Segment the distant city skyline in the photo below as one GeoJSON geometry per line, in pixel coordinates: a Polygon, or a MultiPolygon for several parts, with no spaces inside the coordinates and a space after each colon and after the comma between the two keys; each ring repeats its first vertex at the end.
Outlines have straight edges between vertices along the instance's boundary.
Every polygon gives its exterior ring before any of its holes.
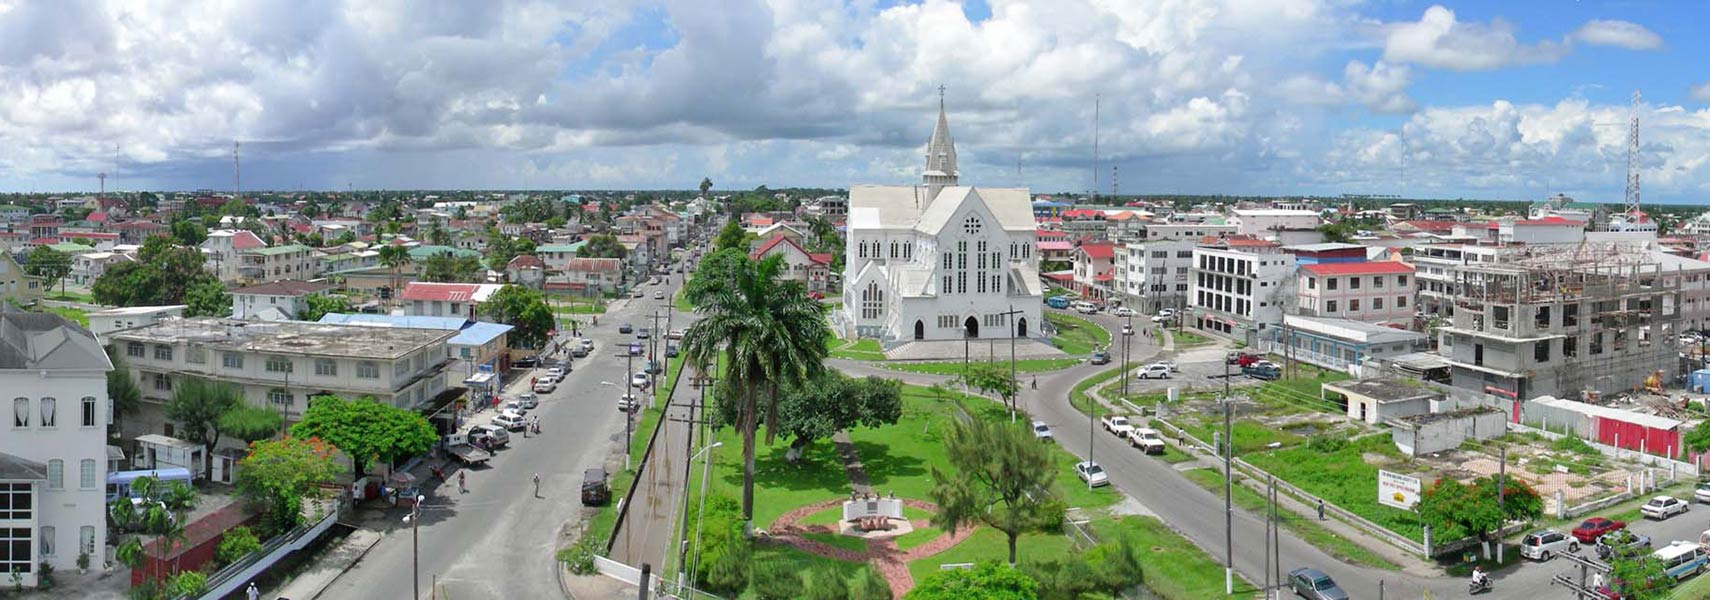
{"type": "Polygon", "coordinates": [[[384,6],[374,3],[0,3],[0,192],[95,191],[105,171],[109,190],[230,190],[232,141],[243,143],[243,188],[260,190],[431,189],[690,189],[709,176],[720,190],[914,182],[943,84],[965,179],[991,186],[1020,185],[1040,193],[1110,191],[1112,167],[1119,169],[1118,192],[1135,194],[1334,195],[1348,193],[1432,198],[1537,199],[1560,192],[1589,202],[1621,202],[1630,93],[1641,90],[1643,199],[1658,204],[1710,204],[1710,73],[1694,60],[1710,54],[1710,34],[1691,3],[1554,2],[1456,3],[1204,0],[1141,2],[1117,8],[1092,0],[927,2],[780,0],[712,3],[674,1],[553,4],[522,2],[384,6]],[[1097,169],[1093,164],[1093,97],[1101,97],[1097,169]]]}

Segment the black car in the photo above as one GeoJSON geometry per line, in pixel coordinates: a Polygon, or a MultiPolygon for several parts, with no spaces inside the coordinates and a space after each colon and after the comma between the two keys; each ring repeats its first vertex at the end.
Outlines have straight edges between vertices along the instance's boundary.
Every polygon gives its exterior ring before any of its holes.
{"type": "Polygon", "coordinates": [[[512,365],[517,368],[532,368],[538,366],[539,362],[538,356],[526,356],[513,361],[512,365]]]}
{"type": "Polygon", "coordinates": [[[606,505],[610,498],[610,490],[607,480],[607,476],[602,468],[594,468],[585,470],[581,491],[581,501],[583,505],[592,506],[606,505]]]}
{"type": "Polygon", "coordinates": [[[672,358],[678,356],[680,349],[675,345],[667,345],[666,352],[666,358],[672,358]]]}
{"type": "Polygon", "coordinates": [[[633,332],[633,328],[631,324],[626,322],[621,324],[618,329],[621,334],[628,334],[633,332]]]}

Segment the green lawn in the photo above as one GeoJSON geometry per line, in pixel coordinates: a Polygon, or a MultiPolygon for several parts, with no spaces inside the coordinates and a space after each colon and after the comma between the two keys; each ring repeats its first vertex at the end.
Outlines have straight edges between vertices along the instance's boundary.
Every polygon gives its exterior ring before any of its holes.
{"type": "Polygon", "coordinates": [[[866,541],[861,538],[833,533],[825,533],[809,532],[801,534],[805,539],[816,541],[834,547],[860,552],[865,551],[867,547],[866,541]]]}
{"type": "MultiPolygon", "coordinates": [[[[1380,555],[1341,537],[1313,520],[1285,510],[1278,513],[1284,526],[1306,541],[1318,547],[1328,554],[1351,564],[1373,568],[1395,571],[1402,568],[1380,555]]],[[[1262,517],[1266,509],[1266,500],[1260,492],[1237,483],[1234,487],[1234,504],[1262,517]]],[[[1183,472],[1184,477],[1222,497],[1224,489],[1224,477],[1219,471],[1212,469],[1195,469],[1183,472]]]]}
{"type": "Polygon", "coordinates": [[[1422,541],[1422,527],[1417,517],[1406,511],[1377,504],[1377,494],[1371,493],[1378,469],[1362,460],[1362,453],[1373,453],[1400,458],[1388,435],[1374,435],[1352,440],[1338,451],[1326,453],[1304,445],[1264,452],[1253,452],[1243,449],[1241,432],[1237,431],[1237,453],[1248,462],[1302,489],[1408,538],[1417,541],[1422,541]]]}
{"type": "MultiPolygon", "coordinates": [[[[1121,537],[1128,537],[1136,547],[1142,549],[1141,561],[1146,587],[1161,597],[1171,600],[1195,600],[1207,598],[1224,597],[1224,570],[1220,563],[1190,541],[1170,529],[1157,518],[1142,516],[1128,516],[1115,519],[1102,519],[1091,522],[1092,530],[1101,541],[1115,541],[1121,537]]],[[[1235,597],[1250,598],[1258,591],[1256,586],[1237,575],[1235,597]]]]}
{"type": "Polygon", "coordinates": [[[1070,355],[1081,355],[1090,354],[1096,347],[1108,347],[1110,340],[1110,332],[1088,320],[1064,314],[1052,312],[1046,314],[1046,318],[1056,329],[1056,334],[1053,338],[1053,345],[1070,355]]]}
{"type": "MultiPolygon", "coordinates": [[[[946,361],[942,362],[893,362],[882,365],[887,368],[906,372],[952,376],[959,375],[963,372],[964,363],[959,361],[946,361]]],[[[1080,364],[1081,360],[1073,358],[1064,358],[1060,359],[1028,359],[1015,361],[1015,369],[1017,373],[1034,373],[1059,370],[1080,364]]],[[[1008,368],[1010,366],[1008,361],[1000,360],[993,364],[1008,368]]]]}
{"type": "Polygon", "coordinates": [[[905,551],[930,541],[943,534],[943,531],[935,527],[928,526],[919,528],[911,532],[895,538],[895,542],[898,548],[905,551]]]}
{"type": "MultiPolygon", "coordinates": [[[[976,563],[989,560],[1008,562],[1007,538],[1002,532],[988,527],[979,527],[964,541],[938,554],[909,562],[908,568],[915,581],[919,582],[929,575],[938,572],[942,564],[976,563]]],[[[1031,533],[1020,536],[1017,546],[1019,561],[1058,558],[1068,553],[1074,547],[1069,539],[1060,533],[1031,533]]]]}
{"type": "Polygon", "coordinates": [[[830,352],[830,357],[850,360],[873,361],[882,361],[886,359],[877,340],[864,338],[851,341],[835,338],[828,338],[827,347],[830,352]]]}
{"type": "Polygon", "coordinates": [[[80,309],[65,307],[49,307],[41,307],[42,312],[57,314],[86,328],[89,326],[89,320],[86,311],[80,309]]]}
{"type": "Polygon", "coordinates": [[[604,314],[606,311],[606,307],[603,302],[597,303],[585,303],[579,302],[567,305],[555,302],[552,306],[554,312],[558,314],[604,314]]]}
{"type": "MultiPolygon", "coordinates": [[[[1264,450],[1270,443],[1281,443],[1284,447],[1300,444],[1305,439],[1290,432],[1274,429],[1250,420],[1235,420],[1231,425],[1237,455],[1245,456],[1249,453],[1264,450]]],[[[1214,438],[1223,431],[1222,421],[1218,418],[1207,417],[1196,423],[1175,423],[1190,434],[1209,444],[1214,443],[1214,438]]],[[[1374,473],[1372,481],[1376,481],[1374,473]]]]}
{"type": "Polygon", "coordinates": [[[1705,598],[1710,598],[1710,576],[1702,576],[1702,575],[1675,589],[1670,597],[1679,600],[1701,600],[1705,598]]]}
{"type": "Polygon", "coordinates": [[[680,290],[673,296],[673,304],[675,309],[680,312],[694,312],[694,305],[687,300],[685,294],[680,290]]]}
{"type": "Polygon", "coordinates": [[[1177,347],[1204,345],[1213,342],[1210,338],[1194,332],[1184,330],[1180,332],[1170,332],[1173,338],[1177,347]]]}
{"type": "MultiPolygon", "coordinates": [[[[1078,383],[1071,389],[1070,396],[1071,405],[1084,414],[1089,413],[1093,406],[1093,399],[1087,395],[1087,391],[1101,383],[1115,378],[1121,375],[1122,367],[1118,366],[1101,372],[1078,383]]],[[[1099,413],[1104,414],[1102,408],[1099,413]]]]}

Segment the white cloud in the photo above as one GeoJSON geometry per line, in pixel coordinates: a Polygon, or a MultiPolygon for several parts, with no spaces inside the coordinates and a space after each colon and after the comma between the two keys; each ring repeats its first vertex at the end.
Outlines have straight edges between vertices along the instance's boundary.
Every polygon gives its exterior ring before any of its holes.
{"type": "Polygon", "coordinates": [[[1513,65],[1555,62],[1568,52],[1568,44],[1548,41],[1524,44],[1517,40],[1512,26],[1502,19],[1494,19],[1489,24],[1458,21],[1453,11],[1435,4],[1426,10],[1419,21],[1388,24],[1385,29],[1384,56],[1387,61],[1414,63],[1436,68],[1464,71],[1490,70],[1513,65]]]}
{"type": "Polygon", "coordinates": [[[1694,85],[1689,88],[1689,96],[1693,99],[1700,102],[1710,103],[1710,82],[1706,82],[1694,85]]]}
{"type": "Polygon", "coordinates": [[[1661,47],[1663,43],[1661,36],[1638,24],[1626,21],[1614,20],[1593,20],[1584,24],[1571,35],[1572,39],[1578,42],[1593,45],[1611,46],[1634,50],[1653,50],[1661,47]]]}
{"type": "Polygon", "coordinates": [[[1383,113],[1406,113],[1414,111],[1417,105],[1405,92],[1411,81],[1410,68],[1405,65],[1390,65],[1380,60],[1370,67],[1357,60],[1348,62],[1344,70],[1346,87],[1355,99],[1374,112],[1383,113]]]}

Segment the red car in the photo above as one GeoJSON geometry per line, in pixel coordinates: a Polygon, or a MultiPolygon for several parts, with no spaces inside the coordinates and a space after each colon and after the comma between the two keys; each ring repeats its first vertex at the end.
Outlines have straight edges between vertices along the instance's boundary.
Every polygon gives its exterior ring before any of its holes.
{"type": "Polygon", "coordinates": [[[1594,517],[1584,521],[1571,531],[1572,536],[1584,544],[1594,543],[1598,538],[1607,533],[1626,528],[1626,523],[1601,517],[1594,517]]]}

